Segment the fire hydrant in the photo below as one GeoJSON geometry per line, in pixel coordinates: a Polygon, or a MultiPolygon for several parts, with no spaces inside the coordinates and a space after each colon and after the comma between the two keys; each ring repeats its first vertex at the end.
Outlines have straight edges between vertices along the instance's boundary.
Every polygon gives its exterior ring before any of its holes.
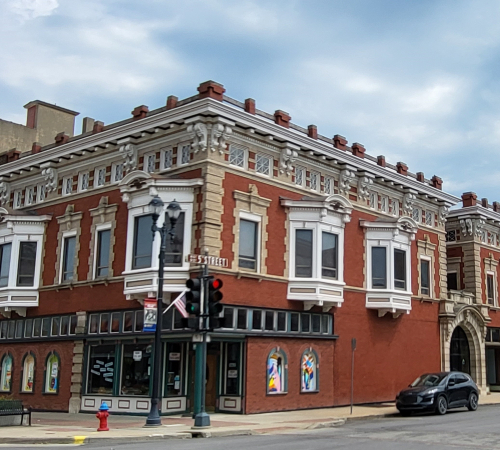
{"type": "Polygon", "coordinates": [[[99,420],[99,427],[96,431],[109,431],[109,429],[107,421],[109,414],[108,412],[109,408],[106,402],[103,402],[100,407],[99,411],[96,415],[96,416],[99,420]]]}

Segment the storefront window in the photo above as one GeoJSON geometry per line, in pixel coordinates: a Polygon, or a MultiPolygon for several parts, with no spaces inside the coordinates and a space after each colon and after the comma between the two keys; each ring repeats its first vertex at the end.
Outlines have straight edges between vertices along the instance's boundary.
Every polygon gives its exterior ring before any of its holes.
{"type": "Polygon", "coordinates": [[[35,362],[34,356],[31,353],[25,356],[23,365],[22,388],[22,392],[29,393],[33,392],[34,384],[35,362]]]}
{"type": "Polygon", "coordinates": [[[10,392],[12,385],[12,377],[13,359],[11,355],[7,353],[3,358],[1,369],[1,379],[0,392],[10,392]]]}
{"type": "Polygon", "coordinates": [[[48,393],[58,393],[59,376],[59,372],[60,364],[59,359],[57,355],[53,353],[48,356],[46,364],[46,369],[45,392],[48,393]]]}
{"type": "Polygon", "coordinates": [[[239,395],[239,388],[240,350],[241,346],[239,342],[226,343],[226,370],[225,374],[226,378],[225,393],[227,395],[239,395]]]}
{"type": "Polygon", "coordinates": [[[120,394],[130,396],[132,395],[145,396],[149,395],[149,391],[151,368],[152,345],[148,344],[132,344],[123,346],[123,358],[120,394]]]}
{"type": "Polygon", "coordinates": [[[305,351],[302,357],[301,370],[301,392],[308,392],[317,391],[317,360],[316,356],[313,351],[305,351]]]}
{"type": "Polygon", "coordinates": [[[88,379],[87,394],[104,394],[113,395],[115,363],[115,345],[99,345],[90,347],[88,379]]]}
{"type": "Polygon", "coordinates": [[[287,372],[285,353],[277,349],[274,349],[269,355],[267,363],[268,383],[268,393],[273,394],[286,392],[286,370],[287,372]]]}
{"type": "Polygon", "coordinates": [[[183,386],[182,382],[183,378],[182,370],[183,364],[183,344],[179,343],[168,343],[167,346],[166,371],[166,387],[165,396],[178,396],[183,394],[183,386]]]}

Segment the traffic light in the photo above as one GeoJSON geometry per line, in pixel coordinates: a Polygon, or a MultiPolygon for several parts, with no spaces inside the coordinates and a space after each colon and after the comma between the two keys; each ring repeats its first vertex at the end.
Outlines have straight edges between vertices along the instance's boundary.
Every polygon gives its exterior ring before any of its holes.
{"type": "Polygon", "coordinates": [[[201,299],[202,278],[192,278],[186,281],[186,287],[189,289],[186,293],[186,311],[190,314],[197,316],[200,316],[201,310],[201,305],[202,297],[201,299]]]}
{"type": "Polygon", "coordinates": [[[222,288],[223,284],[222,280],[211,277],[210,276],[208,284],[209,285],[208,292],[208,313],[210,317],[218,317],[221,312],[222,312],[223,306],[220,302],[224,296],[220,290],[222,288]]]}

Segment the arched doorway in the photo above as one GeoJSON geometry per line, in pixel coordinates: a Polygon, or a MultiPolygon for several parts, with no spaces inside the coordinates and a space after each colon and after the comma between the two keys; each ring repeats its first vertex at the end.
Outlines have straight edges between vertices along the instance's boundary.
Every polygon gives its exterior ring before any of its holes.
{"type": "Polygon", "coordinates": [[[470,354],[469,343],[465,331],[459,326],[457,326],[454,331],[451,338],[450,349],[450,371],[459,371],[464,372],[470,374],[470,354]]]}

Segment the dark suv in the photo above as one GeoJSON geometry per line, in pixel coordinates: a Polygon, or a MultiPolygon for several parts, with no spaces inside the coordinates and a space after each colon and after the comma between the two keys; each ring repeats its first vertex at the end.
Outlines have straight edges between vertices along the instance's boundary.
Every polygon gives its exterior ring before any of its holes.
{"type": "Polygon", "coordinates": [[[415,411],[433,411],[439,414],[445,414],[448,409],[462,407],[467,407],[470,411],[474,411],[478,408],[479,391],[475,383],[469,375],[461,372],[442,372],[438,373],[430,373],[422,375],[415,380],[408,388],[401,391],[396,397],[396,406],[402,415],[408,415],[415,411]]]}

